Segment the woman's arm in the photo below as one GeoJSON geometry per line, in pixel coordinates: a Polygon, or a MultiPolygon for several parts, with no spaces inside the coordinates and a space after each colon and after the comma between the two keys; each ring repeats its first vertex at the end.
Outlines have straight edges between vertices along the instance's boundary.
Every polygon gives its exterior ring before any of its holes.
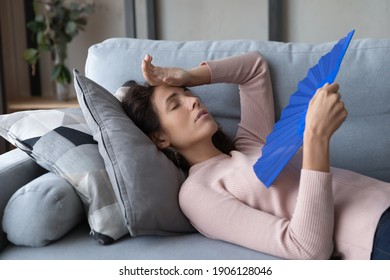
{"type": "Polygon", "coordinates": [[[202,65],[188,70],[176,67],[162,67],[156,66],[152,64],[152,56],[146,55],[142,62],[142,67],[143,75],[146,80],[150,85],[155,86],[161,85],[166,86],[189,86],[187,87],[209,84],[211,79],[211,75],[210,71],[206,65],[202,65]]]}
{"type": "Polygon", "coordinates": [[[336,82],[331,85],[327,84],[316,92],[309,105],[307,114],[306,115],[306,123],[304,135],[303,154],[303,169],[313,170],[318,171],[329,172],[330,168],[329,157],[329,145],[330,139],[333,134],[341,125],[345,120],[347,116],[347,112],[338,92],[339,86],[336,82]]]}
{"type": "Polygon", "coordinates": [[[265,59],[257,52],[250,52],[245,54],[228,57],[219,60],[207,61],[206,63],[210,69],[211,75],[211,83],[234,83],[239,85],[241,113],[241,119],[235,141],[236,149],[244,153],[253,153],[254,149],[260,152],[260,146],[265,143],[266,136],[271,132],[274,124],[274,105],[272,88],[270,75],[268,69],[268,65],[265,59]]]}

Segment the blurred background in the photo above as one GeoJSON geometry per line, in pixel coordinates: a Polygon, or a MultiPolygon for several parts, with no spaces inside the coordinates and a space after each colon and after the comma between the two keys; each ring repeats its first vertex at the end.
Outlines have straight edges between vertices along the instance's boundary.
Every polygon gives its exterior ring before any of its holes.
{"type": "MultiPolygon", "coordinates": [[[[97,0],[89,1],[73,0],[65,2],[94,2],[94,12],[87,17],[87,26],[68,44],[66,64],[70,70],[76,68],[83,74],[88,48],[92,45],[113,37],[127,37],[164,40],[221,40],[238,39],[269,40],[287,42],[317,43],[337,40],[352,29],[356,30],[354,38],[390,38],[390,0],[221,0],[97,0]]],[[[41,55],[35,76],[31,75],[30,67],[23,58],[23,51],[33,43],[26,27],[27,22],[34,18],[32,0],[0,0],[0,113],[43,107],[43,100],[52,100],[48,108],[60,106],[55,97],[55,86],[50,78],[53,64],[49,53],[41,55]],[[28,103],[18,108],[22,102],[28,103]]],[[[71,97],[66,106],[75,106],[73,85],[70,85],[71,97]]]]}

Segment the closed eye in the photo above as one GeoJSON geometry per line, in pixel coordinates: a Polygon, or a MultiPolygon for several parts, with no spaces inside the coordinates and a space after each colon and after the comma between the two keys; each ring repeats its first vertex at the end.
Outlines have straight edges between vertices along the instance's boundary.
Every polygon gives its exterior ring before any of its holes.
{"type": "Polygon", "coordinates": [[[170,111],[172,111],[178,109],[180,107],[180,103],[178,102],[176,103],[174,103],[173,106],[172,106],[170,111]]]}
{"type": "Polygon", "coordinates": [[[166,110],[168,111],[172,111],[172,110],[178,103],[178,93],[174,92],[170,95],[170,96],[166,98],[165,102],[166,106],[166,110]]]}

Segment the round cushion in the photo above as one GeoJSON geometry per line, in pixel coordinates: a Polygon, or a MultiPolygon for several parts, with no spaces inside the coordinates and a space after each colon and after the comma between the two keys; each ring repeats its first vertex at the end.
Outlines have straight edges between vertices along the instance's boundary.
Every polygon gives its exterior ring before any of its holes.
{"type": "Polygon", "coordinates": [[[20,188],[9,200],[4,211],[2,227],[7,236],[8,240],[15,245],[38,247],[44,246],[51,242],[60,238],[82,221],[85,217],[85,213],[80,199],[70,184],[64,179],[53,173],[49,172],[39,177],[20,188]]]}

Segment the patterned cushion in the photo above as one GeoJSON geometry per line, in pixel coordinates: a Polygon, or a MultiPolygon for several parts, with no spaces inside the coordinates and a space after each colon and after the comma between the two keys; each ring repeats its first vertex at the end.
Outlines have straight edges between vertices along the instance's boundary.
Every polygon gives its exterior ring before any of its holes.
{"type": "Polygon", "coordinates": [[[24,111],[0,116],[0,134],[11,143],[31,156],[38,164],[68,180],[82,200],[85,207],[93,236],[102,244],[108,244],[128,233],[124,219],[122,215],[105,168],[103,160],[99,153],[97,144],[93,139],[80,109],[48,110],[24,111]]]}

